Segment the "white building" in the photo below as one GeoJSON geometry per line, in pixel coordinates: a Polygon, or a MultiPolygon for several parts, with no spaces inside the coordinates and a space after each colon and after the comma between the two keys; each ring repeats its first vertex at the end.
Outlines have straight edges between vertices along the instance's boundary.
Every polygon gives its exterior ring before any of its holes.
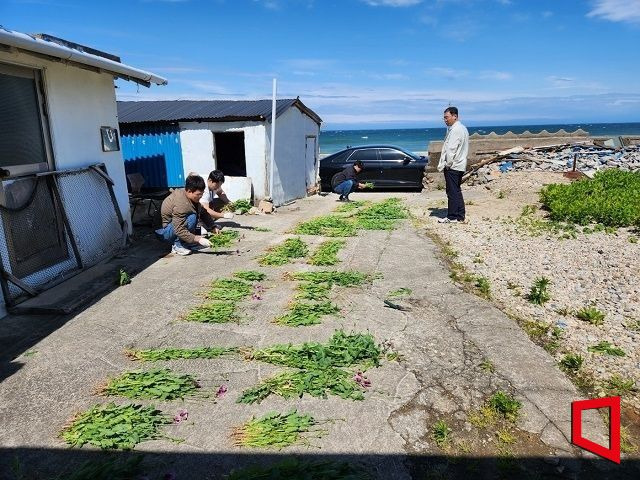
{"type": "Polygon", "coordinates": [[[206,178],[211,170],[220,169],[225,173],[226,180],[224,188],[231,200],[250,198],[256,201],[270,196],[277,206],[316,191],[319,173],[318,144],[321,119],[298,99],[277,99],[273,189],[269,187],[270,169],[272,100],[242,101],[191,101],[187,100],[161,101],[118,102],[118,113],[128,174],[140,170],[149,185],[160,187],[180,187],[188,173],[195,172],[206,178]],[[171,150],[177,144],[181,145],[179,151],[171,150]]]}
{"type": "Polygon", "coordinates": [[[112,255],[120,247],[130,229],[129,204],[123,159],[119,146],[114,79],[121,78],[144,85],[165,84],[166,80],[155,75],[123,64],[118,57],[47,35],[28,35],[0,28],[0,285],[0,318],[6,314],[6,308],[39,293],[112,255]]]}

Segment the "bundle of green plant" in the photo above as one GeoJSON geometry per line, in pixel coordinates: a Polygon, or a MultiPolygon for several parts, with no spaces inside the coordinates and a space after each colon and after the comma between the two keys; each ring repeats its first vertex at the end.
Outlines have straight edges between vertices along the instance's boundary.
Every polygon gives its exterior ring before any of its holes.
{"type": "Polygon", "coordinates": [[[327,300],[331,289],[331,284],[327,283],[321,283],[301,282],[297,287],[298,292],[295,298],[299,299],[321,301],[327,300]]]}
{"type": "Polygon", "coordinates": [[[226,229],[216,234],[212,233],[208,235],[208,239],[211,243],[213,248],[217,248],[228,247],[239,237],[239,233],[240,232],[226,229]]]}
{"type": "MultiPolygon", "coordinates": [[[[55,478],[55,480],[127,480],[138,479],[143,473],[143,469],[142,465],[143,455],[138,454],[122,460],[114,457],[102,461],[92,460],[88,460],[72,471],[69,472],[55,478]]],[[[21,475],[17,478],[24,478],[21,475]]]]}
{"type": "Polygon", "coordinates": [[[307,235],[318,235],[330,237],[345,237],[354,236],[357,234],[357,230],[351,221],[342,217],[331,215],[321,216],[298,224],[293,233],[307,235]]]}
{"type": "Polygon", "coordinates": [[[138,370],[127,372],[109,381],[106,386],[101,389],[100,394],[125,397],[135,399],[153,399],[168,400],[181,399],[187,396],[194,396],[201,387],[195,378],[188,374],[181,375],[175,374],[169,369],[154,369],[147,371],[138,370]]]}
{"type": "Polygon", "coordinates": [[[374,188],[374,184],[371,182],[366,182],[363,184],[363,188],[366,189],[372,189],[374,188]]]}
{"type": "MultiPolygon", "coordinates": [[[[253,418],[248,422],[234,430],[231,436],[236,446],[260,448],[267,448],[272,447],[281,449],[299,443],[308,444],[307,435],[318,423],[310,414],[299,414],[295,409],[285,414],[281,414],[277,412],[270,412],[260,418],[253,418]]],[[[321,432],[316,432],[318,437],[321,432]]]]}
{"type": "Polygon", "coordinates": [[[266,278],[266,274],[256,271],[238,271],[233,274],[233,276],[245,281],[250,282],[255,282],[262,281],[266,278]]]}
{"type": "Polygon", "coordinates": [[[264,227],[254,227],[252,230],[256,232],[271,232],[272,230],[268,228],[264,227]]]}
{"type": "Polygon", "coordinates": [[[234,202],[230,202],[230,203],[224,206],[223,211],[235,212],[241,214],[246,214],[251,209],[253,205],[251,204],[250,200],[246,199],[241,199],[234,202]]]}
{"type": "Polygon", "coordinates": [[[212,283],[211,288],[207,293],[206,297],[212,300],[227,301],[239,301],[252,294],[253,288],[250,284],[242,280],[236,279],[223,279],[218,279],[212,283]]]}
{"type": "Polygon", "coordinates": [[[146,361],[150,362],[163,361],[178,359],[210,359],[229,354],[236,353],[240,350],[234,347],[203,347],[199,348],[169,348],[141,350],[129,350],[125,352],[127,356],[134,360],[146,361]]]}
{"type": "Polygon", "coordinates": [[[340,213],[350,213],[362,207],[368,206],[372,203],[368,201],[350,201],[352,202],[342,204],[337,209],[336,207],[335,212],[340,213]]]}
{"type": "Polygon", "coordinates": [[[276,319],[275,322],[282,325],[291,326],[306,326],[320,323],[320,317],[336,313],[340,310],[336,305],[328,301],[316,303],[310,303],[294,302],[290,304],[288,313],[276,319]]]}
{"type": "Polygon", "coordinates": [[[339,261],[337,254],[340,249],[346,245],[346,241],[342,240],[330,240],[321,243],[309,260],[309,264],[320,266],[334,265],[338,263],[339,261]]]}
{"type": "Polygon", "coordinates": [[[364,400],[363,389],[353,378],[353,374],[338,368],[291,371],[284,372],[263,381],[258,385],[244,391],[237,402],[251,404],[260,402],[272,394],[280,396],[286,399],[302,397],[305,393],[315,397],[326,398],[328,394],[336,395],[344,399],[359,400],[364,400]]]}
{"type": "Polygon", "coordinates": [[[317,461],[303,460],[296,458],[289,458],[273,465],[267,466],[253,466],[232,473],[227,480],[278,480],[282,479],[295,480],[373,480],[372,476],[366,472],[350,463],[336,463],[328,461],[317,461]]]}
{"type": "Polygon", "coordinates": [[[478,290],[481,295],[485,298],[490,298],[491,296],[490,285],[488,278],[484,277],[477,277],[476,279],[475,286],[478,290]]]}
{"type": "Polygon", "coordinates": [[[73,446],[82,446],[87,443],[103,449],[121,449],[128,450],[134,448],[139,442],[164,437],[159,431],[160,426],[172,423],[171,418],[152,406],[146,406],[129,404],[125,405],[117,405],[110,403],[105,405],[96,405],[87,411],[76,416],[61,432],[61,437],[69,444],[73,446]]]}
{"type": "Polygon", "coordinates": [[[238,318],[237,317],[234,304],[229,302],[209,302],[196,307],[189,311],[184,318],[187,321],[206,323],[224,323],[234,321],[238,318]]]}
{"type": "Polygon", "coordinates": [[[357,217],[354,224],[358,229],[367,230],[393,230],[396,228],[397,222],[396,220],[392,220],[374,217],[357,217]]]}
{"type": "Polygon", "coordinates": [[[439,448],[444,449],[449,445],[450,439],[450,435],[452,431],[444,420],[439,420],[432,428],[432,437],[436,443],[439,448]]]}
{"type": "Polygon", "coordinates": [[[620,348],[613,345],[607,341],[601,341],[596,345],[588,347],[588,351],[594,353],[607,354],[607,355],[623,357],[627,354],[620,348]]]}
{"type": "Polygon", "coordinates": [[[593,325],[597,326],[601,326],[604,322],[605,314],[593,306],[588,307],[584,307],[576,312],[576,317],[581,320],[588,322],[593,325]]]}
{"type": "Polygon", "coordinates": [[[511,395],[501,391],[498,391],[488,399],[488,406],[508,420],[513,421],[517,419],[522,404],[511,395]]]}
{"type": "Polygon", "coordinates": [[[397,198],[390,198],[388,199],[374,204],[357,212],[356,216],[358,217],[377,218],[389,220],[396,219],[403,219],[408,217],[406,209],[403,205],[401,200],[397,198]]]}
{"type": "Polygon", "coordinates": [[[119,286],[123,286],[131,283],[131,279],[129,275],[125,270],[121,268],[119,271],[119,275],[118,282],[119,286]]]}
{"type": "Polygon", "coordinates": [[[563,220],[582,225],[590,223],[600,223],[606,226],[617,227],[623,227],[636,225],[640,224],[640,174],[613,169],[596,172],[593,179],[574,182],[565,185],[555,184],[545,186],[540,193],[541,202],[550,212],[550,217],[555,220],[563,220]]]}
{"type": "Polygon", "coordinates": [[[412,290],[408,288],[403,287],[392,291],[388,293],[387,297],[390,298],[401,298],[406,297],[411,295],[412,291],[412,290]]]}
{"type": "Polygon", "coordinates": [[[581,355],[577,354],[570,353],[565,355],[559,363],[562,368],[567,371],[572,372],[577,372],[582,366],[584,359],[581,355]]]}
{"type": "Polygon", "coordinates": [[[271,248],[259,261],[261,265],[277,266],[286,264],[292,259],[305,257],[308,253],[308,247],[305,242],[298,238],[291,238],[286,240],[280,245],[271,248]]]}
{"type": "Polygon", "coordinates": [[[365,368],[379,365],[379,360],[382,355],[382,351],[371,334],[363,334],[359,333],[347,334],[342,330],[337,330],[327,343],[307,342],[300,345],[275,345],[267,348],[254,351],[251,355],[252,359],[279,365],[299,368],[310,369],[333,367],[345,367],[359,365],[365,368]]]}
{"type": "Polygon", "coordinates": [[[526,298],[532,303],[539,305],[542,305],[551,299],[548,290],[550,283],[549,279],[543,276],[535,279],[534,283],[531,288],[529,293],[526,298]]]}
{"type": "Polygon", "coordinates": [[[609,394],[617,396],[622,396],[634,391],[637,391],[634,380],[630,378],[624,378],[617,374],[614,374],[610,379],[606,381],[605,388],[609,394]]]}
{"type": "Polygon", "coordinates": [[[325,271],[299,272],[287,275],[294,280],[318,283],[326,283],[346,287],[358,286],[367,283],[371,283],[376,276],[356,271],[337,271],[323,270],[325,271]]]}

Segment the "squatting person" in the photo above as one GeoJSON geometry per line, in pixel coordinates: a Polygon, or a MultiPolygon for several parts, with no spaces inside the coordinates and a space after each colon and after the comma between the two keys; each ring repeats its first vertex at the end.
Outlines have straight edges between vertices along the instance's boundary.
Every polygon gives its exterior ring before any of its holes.
{"type": "Polygon", "coordinates": [[[162,227],[155,232],[160,239],[172,243],[172,252],[178,255],[189,255],[192,250],[211,247],[211,243],[204,237],[196,234],[196,229],[199,219],[207,229],[214,229],[214,220],[200,203],[205,189],[205,183],[203,177],[196,175],[189,175],[186,180],[184,189],[177,189],[164,199],[161,208],[162,227]]]}
{"type": "MultiPolygon", "coordinates": [[[[214,219],[230,219],[234,218],[234,214],[230,212],[222,212],[223,207],[231,202],[222,188],[225,181],[224,173],[220,170],[215,170],[211,171],[207,179],[207,188],[200,202],[209,215],[214,219]]],[[[215,228],[213,233],[217,233],[219,228],[215,228]]]]}
{"type": "Polygon", "coordinates": [[[467,128],[458,120],[458,108],[449,106],[444,112],[444,122],[448,126],[437,171],[444,172],[448,205],[447,217],[437,220],[441,223],[459,223],[465,221],[465,206],[461,188],[462,178],[466,170],[469,145],[469,136],[467,128]]]}
{"type": "Polygon", "coordinates": [[[343,170],[334,175],[331,180],[332,189],[334,192],[339,194],[339,201],[350,201],[349,194],[357,188],[360,189],[366,188],[364,184],[357,181],[357,176],[364,168],[361,161],[357,160],[352,166],[348,166],[343,170]]]}

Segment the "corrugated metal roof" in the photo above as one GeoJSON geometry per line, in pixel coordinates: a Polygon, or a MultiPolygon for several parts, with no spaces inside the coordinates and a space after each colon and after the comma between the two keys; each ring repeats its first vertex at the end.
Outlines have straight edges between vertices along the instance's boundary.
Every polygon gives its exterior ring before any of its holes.
{"type": "MultiPolygon", "coordinates": [[[[189,121],[214,121],[271,120],[272,100],[243,101],[229,100],[197,100],[145,101],[117,101],[119,121],[120,124],[138,123],[189,121]]],[[[294,105],[319,124],[321,123],[320,117],[307,107],[298,99],[281,99],[276,101],[276,118],[294,105]]]]}

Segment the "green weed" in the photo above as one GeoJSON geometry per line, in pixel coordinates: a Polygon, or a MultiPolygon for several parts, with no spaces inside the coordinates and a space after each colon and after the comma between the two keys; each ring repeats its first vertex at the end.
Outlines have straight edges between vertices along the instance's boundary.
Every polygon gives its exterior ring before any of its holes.
{"type": "Polygon", "coordinates": [[[502,199],[506,198],[506,192],[502,190],[501,189],[498,193],[497,197],[498,199],[502,199]]]}
{"type": "Polygon", "coordinates": [[[234,430],[231,435],[235,445],[240,446],[258,448],[282,448],[300,443],[309,444],[304,434],[309,433],[318,422],[309,414],[299,414],[295,409],[285,414],[270,412],[260,418],[254,418],[234,430]]]}
{"type": "Polygon", "coordinates": [[[237,320],[237,315],[235,311],[235,306],[233,303],[221,302],[213,302],[209,303],[203,304],[194,308],[186,314],[185,319],[187,321],[206,323],[224,323],[237,320]]]}
{"type": "Polygon", "coordinates": [[[408,214],[406,209],[403,205],[401,199],[395,198],[390,198],[380,202],[376,203],[359,211],[355,216],[362,218],[376,218],[388,220],[396,219],[395,220],[408,218],[408,214]]]}
{"type": "Polygon", "coordinates": [[[169,369],[155,369],[147,371],[137,370],[124,373],[108,382],[106,386],[101,389],[100,393],[106,395],[119,396],[134,399],[153,399],[168,400],[181,399],[187,396],[191,396],[195,395],[200,387],[199,383],[190,375],[179,375],[174,373],[169,369]]]}
{"type": "Polygon", "coordinates": [[[387,298],[401,298],[409,296],[412,294],[412,290],[408,288],[403,287],[392,291],[387,294],[387,298]]]}
{"type": "Polygon", "coordinates": [[[543,276],[535,279],[534,283],[530,290],[529,294],[527,296],[527,300],[533,304],[542,305],[551,299],[548,289],[551,283],[549,279],[543,276]]]}
{"type": "Polygon", "coordinates": [[[344,462],[336,463],[329,461],[319,461],[303,460],[295,458],[288,458],[274,465],[266,466],[253,466],[234,472],[229,476],[228,480],[274,480],[279,479],[302,480],[371,480],[374,478],[365,471],[357,467],[353,464],[344,462]]]}
{"type": "Polygon", "coordinates": [[[237,402],[251,404],[260,402],[272,394],[280,396],[286,399],[302,397],[305,393],[315,397],[326,398],[328,394],[336,395],[344,399],[359,400],[364,400],[363,389],[354,379],[351,373],[341,369],[333,368],[307,370],[291,371],[284,372],[263,381],[258,385],[244,391],[237,402]]]}
{"type": "Polygon", "coordinates": [[[119,449],[128,450],[134,448],[139,442],[164,437],[158,430],[163,425],[171,423],[170,417],[157,410],[152,406],[146,406],[129,404],[125,405],[117,405],[111,403],[104,405],[96,405],[87,411],[76,416],[61,432],[61,437],[69,444],[73,446],[82,446],[87,443],[103,449],[119,449]]]}
{"type": "Polygon", "coordinates": [[[275,322],[282,325],[291,326],[306,326],[321,323],[320,318],[325,315],[329,315],[339,312],[339,308],[334,304],[328,301],[316,303],[310,303],[294,302],[289,305],[288,313],[276,319],[275,322]]]}
{"type": "Polygon", "coordinates": [[[234,213],[246,214],[253,206],[249,199],[241,199],[234,202],[230,202],[230,203],[224,206],[223,211],[236,212],[234,213]]]}
{"type": "Polygon", "coordinates": [[[231,246],[232,242],[238,239],[239,235],[239,231],[228,230],[226,229],[216,234],[210,233],[207,238],[211,243],[213,249],[227,247],[231,246]]]}
{"type": "Polygon", "coordinates": [[[131,279],[128,273],[122,268],[120,268],[118,282],[119,286],[122,286],[127,285],[131,283],[131,279]]]}
{"type": "Polygon", "coordinates": [[[431,430],[431,435],[433,439],[436,443],[439,448],[443,450],[449,446],[450,440],[450,435],[452,431],[444,420],[440,420],[434,424],[431,430]]]}
{"type": "Polygon", "coordinates": [[[245,281],[250,282],[255,282],[262,281],[266,278],[266,274],[256,271],[238,271],[233,274],[233,276],[245,281]]]}
{"type": "Polygon", "coordinates": [[[271,232],[272,230],[268,228],[264,227],[254,227],[252,230],[256,232],[271,232]]]}
{"type": "Polygon", "coordinates": [[[371,334],[361,334],[357,333],[347,334],[341,330],[337,330],[327,343],[309,342],[298,345],[277,345],[255,351],[250,354],[251,359],[284,366],[308,369],[315,369],[333,367],[345,367],[359,365],[363,368],[367,368],[371,366],[378,366],[382,352],[371,334]]]}
{"type": "Polygon", "coordinates": [[[321,283],[301,282],[297,287],[298,294],[294,297],[299,300],[308,300],[321,301],[328,300],[331,289],[331,284],[327,283],[321,283]]]}
{"type": "Polygon", "coordinates": [[[333,215],[328,215],[315,218],[299,224],[295,229],[293,233],[307,235],[319,235],[331,237],[344,237],[355,236],[357,232],[357,229],[351,220],[341,217],[333,215]]]}
{"type": "Polygon", "coordinates": [[[491,373],[495,372],[495,365],[489,360],[485,359],[479,365],[481,369],[487,372],[491,373]]]}
{"type": "Polygon", "coordinates": [[[350,201],[352,202],[342,204],[337,209],[336,207],[335,212],[340,213],[350,213],[362,207],[371,205],[371,202],[367,201],[350,201]]]}
{"type": "Polygon", "coordinates": [[[597,223],[612,227],[620,227],[633,226],[640,223],[640,174],[614,169],[608,169],[596,173],[593,179],[582,180],[568,184],[555,184],[544,186],[540,193],[541,202],[549,210],[551,218],[555,220],[562,220],[582,225],[597,223]]]}
{"type": "Polygon", "coordinates": [[[320,245],[311,257],[308,263],[314,265],[321,266],[336,265],[339,261],[337,255],[338,251],[346,245],[346,241],[342,240],[330,240],[322,243],[320,245]]]}
{"type": "Polygon", "coordinates": [[[475,282],[475,286],[481,295],[483,297],[489,299],[491,296],[490,284],[488,278],[484,277],[477,277],[475,282]]]}
{"type": "Polygon", "coordinates": [[[371,283],[376,276],[356,271],[336,271],[326,270],[324,271],[302,272],[287,274],[287,277],[294,280],[318,283],[327,283],[331,285],[336,285],[344,287],[350,287],[362,285],[366,283],[371,283]]]}
{"type": "Polygon", "coordinates": [[[286,240],[280,245],[270,248],[266,254],[262,256],[259,262],[262,265],[277,266],[283,265],[290,262],[291,259],[305,257],[308,253],[308,247],[305,242],[298,238],[291,238],[286,240]]]}
{"type": "Polygon", "coordinates": [[[210,290],[206,293],[206,297],[211,300],[237,302],[252,294],[253,288],[250,284],[242,280],[236,279],[218,279],[212,283],[210,290]]]}
{"type": "Polygon", "coordinates": [[[562,358],[559,363],[562,369],[566,371],[575,373],[583,366],[584,359],[581,355],[572,353],[568,353],[562,358]]]}
{"type": "Polygon", "coordinates": [[[396,220],[391,220],[382,218],[356,217],[354,224],[358,229],[367,230],[394,230],[397,224],[396,220]]]}
{"type": "Polygon", "coordinates": [[[627,354],[621,349],[612,345],[609,341],[601,341],[596,345],[588,347],[588,351],[594,353],[607,354],[607,355],[623,357],[627,354]]]}
{"type": "Polygon", "coordinates": [[[498,391],[489,398],[488,405],[507,420],[514,421],[517,419],[522,404],[511,395],[501,391],[498,391]]]}
{"type": "Polygon", "coordinates": [[[588,322],[593,325],[597,326],[601,326],[604,322],[605,314],[592,305],[588,307],[584,307],[576,312],[576,317],[581,320],[588,322]]]}
{"type": "Polygon", "coordinates": [[[628,242],[633,244],[637,244],[638,242],[638,237],[632,235],[628,237],[628,242]]]}
{"type": "Polygon", "coordinates": [[[240,349],[232,347],[231,348],[223,347],[202,347],[200,348],[168,348],[158,349],[136,350],[129,350],[125,352],[131,359],[150,362],[174,360],[175,359],[210,359],[229,354],[237,353],[240,349]]]}
{"type": "Polygon", "coordinates": [[[624,378],[617,374],[615,374],[606,381],[604,386],[608,393],[613,396],[622,396],[632,392],[636,391],[635,384],[635,380],[628,378],[624,378]]]}

